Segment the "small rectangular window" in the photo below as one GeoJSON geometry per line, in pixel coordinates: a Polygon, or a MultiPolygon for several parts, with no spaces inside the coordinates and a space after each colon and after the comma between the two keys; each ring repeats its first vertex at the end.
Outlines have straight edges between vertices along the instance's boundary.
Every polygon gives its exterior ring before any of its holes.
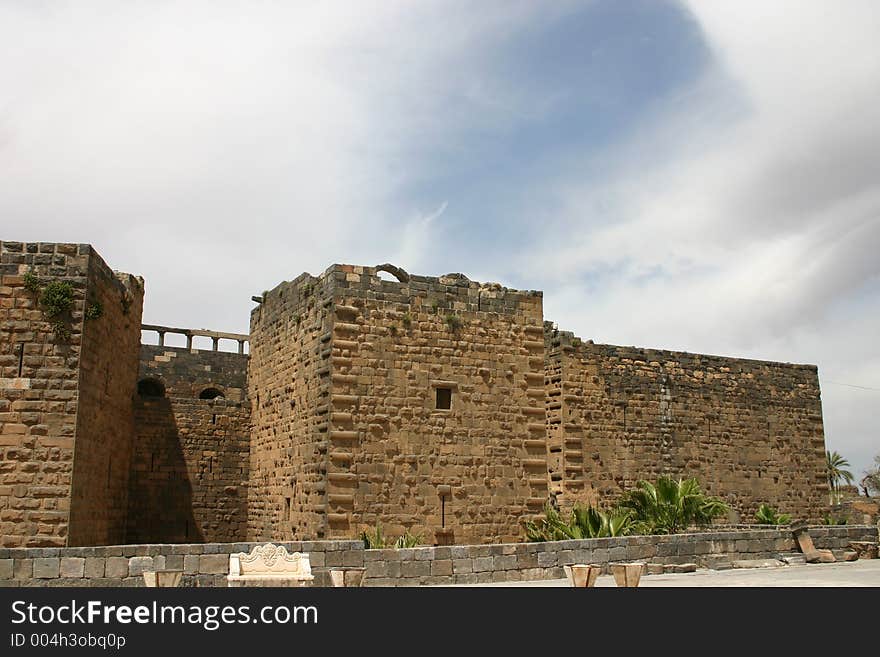
{"type": "Polygon", "coordinates": [[[285,497],[284,520],[287,521],[291,520],[292,516],[292,506],[290,497],[285,497]]]}
{"type": "Polygon", "coordinates": [[[449,388],[438,388],[436,390],[436,409],[448,410],[451,409],[452,390],[449,388]]]}

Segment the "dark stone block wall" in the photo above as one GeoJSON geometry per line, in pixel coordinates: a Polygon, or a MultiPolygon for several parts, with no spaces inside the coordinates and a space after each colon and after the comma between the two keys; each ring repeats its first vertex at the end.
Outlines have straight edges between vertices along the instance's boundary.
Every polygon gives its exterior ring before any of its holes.
{"type": "Polygon", "coordinates": [[[245,540],[247,520],[247,492],[249,476],[250,406],[246,396],[247,355],[217,351],[193,350],[164,346],[142,345],[139,378],[157,383],[164,392],[163,396],[136,395],[134,401],[136,440],[132,457],[128,507],[127,543],[150,543],[233,542],[245,540]],[[224,394],[213,399],[201,399],[200,394],[209,389],[224,394]]]}
{"type": "Polygon", "coordinates": [[[99,256],[93,252],[89,260],[86,296],[87,306],[101,307],[101,317],[85,320],[81,343],[76,435],[71,493],[70,529],[68,545],[97,545],[122,543],[125,536],[130,456],[134,437],[132,398],[137,376],[137,361],[143,300],[143,282],[127,274],[114,274],[99,256]]]}

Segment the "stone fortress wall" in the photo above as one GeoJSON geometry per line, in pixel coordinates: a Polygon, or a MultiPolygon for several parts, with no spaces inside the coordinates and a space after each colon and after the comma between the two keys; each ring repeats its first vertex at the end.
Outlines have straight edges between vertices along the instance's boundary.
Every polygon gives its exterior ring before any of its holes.
{"type": "Polygon", "coordinates": [[[394,535],[411,528],[428,540],[510,541],[521,534],[520,518],[541,508],[547,496],[544,424],[542,294],[481,285],[456,274],[438,278],[407,275],[392,267],[402,280],[381,280],[377,268],[335,264],[318,278],[301,278],[270,291],[252,314],[250,396],[260,404],[255,408],[251,497],[265,500],[254,539],[268,536],[267,523],[281,539],[292,540],[305,536],[341,538],[354,536],[364,527],[379,524],[394,535]]]}
{"type": "Polygon", "coordinates": [[[539,514],[551,495],[564,507],[579,501],[608,502],[638,479],[664,474],[696,476],[711,493],[724,497],[746,521],[762,501],[814,521],[828,511],[821,406],[816,367],[591,344],[544,322],[542,293],[473,282],[459,273],[438,277],[412,276],[394,266],[333,265],[318,277],[305,273],[254,298],[250,336],[145,325],[160,334],[160,345],[138,345],[142,292],[141,279],[111,272],[88,245],[2,243],[0,249],[0,524],[3,547],[351,539],[379,522],[387,536],[413,530],[428,544],[497,543],[523,540],[522,521],[539,514]],[[77,290],[69,344],[58,341],[24,284],[23,274],[33,266],[41,276],[69,279],[77,290]],[[99,319],[83,319],[84,308],[98,299],[105,311],[99,319]],[[165,332],[185,334],[188,347],[165,346],[165,332]],[[213,350],[193,348],[197,336],[213,339],[213,350]],[[219,341],[238,341],[237,354],[218,350],[219,341]]]}
{"type": "Polygon", "coordinates": [[[550,477],[561,505],[613,499],[640,479],[653,479],[664,473],[697,477],[708,493],[721,496],[747,522],[761,502],[768,502],[798,517],[818,519],[827,508],[824,434],[817,367],[582,342],[572,334],[555,330],[547,324],[549,402],[556,414],[551,443],[550,477]]]}
{"type": "Polygon", "coordinates": [[[143,281],[128,274],[114,273],[88,244],[29,243],[2,241],[0,245],[0,544],[6,547],[41,547],[118,543],[124,541],[129,458],[133,433],[131,398],[137,379],[137,352],[140,336],[143,281]],[[71,308],[58,317],[60,325],[55,327],[39,304],[41,289],[51,282],[69,284],[73,291],[71,308]],[[26,283],[31,276],[38,289],[29,289],[26,283]]]}
{"type": "MultiPolygon", "coordinates": [[[[134,397],[135,447],[132,456],[129,489],[127,543],[164,542],[232,542],[244,540],[247,524],[247,488],[249,476],[250,406],[247,397],[247,354],[192,348],[192,334],[211,336],[211,331],[186,331],[190,348],[159,345],[140,345],[139,393],[134,397]]],[[[213,333],[238,340],[241,348],[248,337],[213,333]]]]}

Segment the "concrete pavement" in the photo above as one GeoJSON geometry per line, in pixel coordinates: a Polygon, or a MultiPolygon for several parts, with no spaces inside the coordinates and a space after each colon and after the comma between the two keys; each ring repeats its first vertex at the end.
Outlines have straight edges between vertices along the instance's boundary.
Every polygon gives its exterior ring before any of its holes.
{"type": "MultiPolygon", "coordinates": [[[[701,570],[691,573],[655,575],[646,575],[641,578],[640,587],[880,587],[880,559],[825,564],[804,564],[767,568],[734,569],[721,571],[701,570]]],[[[565,579],[552,580],[507,582],[486,584],[460,585],[456,586],[531,587],[567,587],[569,582],[565,579]]],[[[612,575],[598,577],[596,587],[616,587],[612,575]]]]}

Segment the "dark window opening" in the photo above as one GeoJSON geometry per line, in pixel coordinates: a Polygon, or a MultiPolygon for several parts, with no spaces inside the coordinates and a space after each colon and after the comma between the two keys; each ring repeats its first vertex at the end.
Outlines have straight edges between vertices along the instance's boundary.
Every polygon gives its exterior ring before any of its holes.
{"type": "Polygon", "coordinates": [[[285,501],[284,518],[286,520],[292,520],[292,506],[290,497],[284,497],[285,501]]]}
{"type": "Polygon", "coordinates": [[[199,396],[200,399],[211,400],[217,398],[225,398],[223,392],[216,388],[207,388],[201,392],[199,396]]]}
{"type": "Polygon", "coordinates": [[[449,388],[436,388],[436,409],[447,410],[451,409],[452,390],[449,388]]]}
{"type": "Polygon", "coordinates": [[[19,357],[18,376],[22,378],[23,366],[24,345],[22,342],[19,349],[19,357]]]}
{"type": "Polygon", "coordinates": [[[143,379],[138,382],[138,395],[145,397],[165,397],[165,387],[160,381],[153,379],[143,379]]]}

